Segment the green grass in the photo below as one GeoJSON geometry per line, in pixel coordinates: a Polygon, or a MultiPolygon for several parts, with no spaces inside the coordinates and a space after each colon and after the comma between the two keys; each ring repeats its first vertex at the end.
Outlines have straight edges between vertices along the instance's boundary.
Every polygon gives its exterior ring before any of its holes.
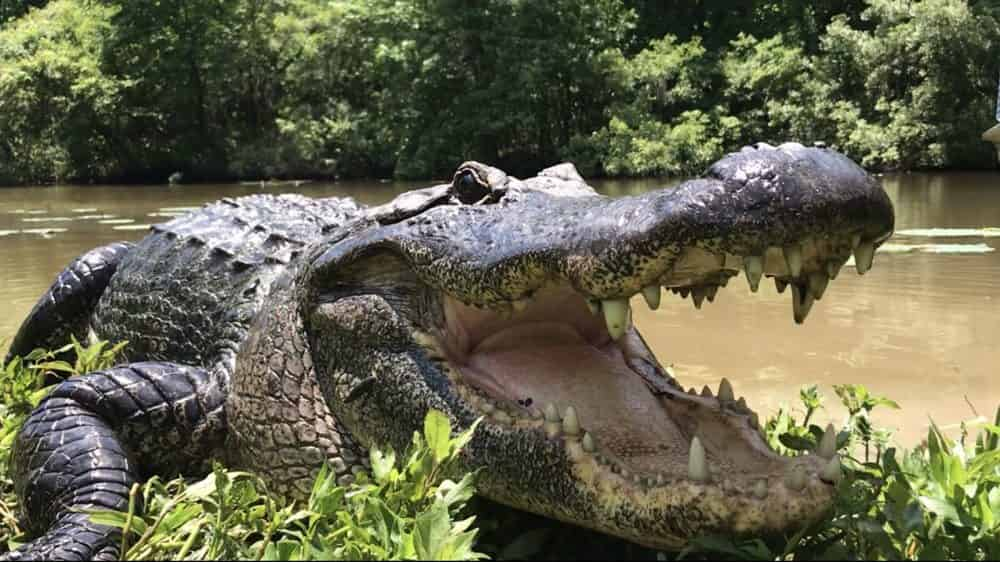
{"type": "MultiPolygon", "coordinates": [[[[443,413],[429,412],[422,432],[415,433],[409,450],[399,455],[390,450],[372,450],[372,473],[345,487],[336,484],[332,473],[322,470],[307,502],[293,503],[271,496],[258,476],[216,466],[212,474],[199,480],[151,480],[133,488],[129,512],[93,512],[93,519],[124,528],[123,551],[127,559],[346,559],[603,558],[650,559],[731,558],[768,560],[852,558],[865,559],[1000,559],[1000,409],[993,424],[963,425],[959,439],[950,439],[932,424],[925,442],[910,451],[891,446],[891,433],[871,423],[871,413],[878,408],[899,408],[897,404],[858,385],[834,387],[849,415],[842,426],[834,429],[845,468],[834,509],[823,519],[791,536],[738,538],[726,536],[698,536],[682,552],[660,553],[602,535],[502,507],[473,496],[476,474],[466,474],[458,481],[446,479],[447,469],[475,428],[456,435],[443,413]]],[[[21,539],[11,482],[6,477],[11,446],[18,427],[57,377],[108,367],[122,347],[99,343],[87,347],[75,342],[55,352],[38,351],[0,367],[0,471],[0,550],[16,546],[21,539]],[[74,365],[57,359],[61,353],[76,349],[74,365]]],[[[814,386],[800,391],[800,407],[779,409],[764,425],[770,445],[785,455],[803,454],[816,447],[826,430],[811,422],[824,400],[814,386]]]]}

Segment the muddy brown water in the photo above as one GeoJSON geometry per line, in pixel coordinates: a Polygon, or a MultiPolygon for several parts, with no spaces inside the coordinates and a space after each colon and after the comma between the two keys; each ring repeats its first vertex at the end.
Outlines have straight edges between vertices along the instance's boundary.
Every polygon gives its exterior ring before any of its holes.
{"type": "MultiPolygon", "coordinates": [[[[826,407],[817,420],[840,422],[844,414],[832,390],[833,384],[862,383],[875,393],[894,398],[903,409],[883,412],[875,420],[897,429],[896,440],[911,446],[925,435],[929,418],[954,433],[962,420],[992,416],[1000,401],[1000,239],[1000,204],[1000,173],[919,173],[884,176],[882,181],[896,207],[897,235],[876,256],[874,270],[860,277],[848,266],[814,307],[804,326],[793,323],[790,291],[780,296],[770,282],[762,283],[760,293],[751,294],[743,277],[734,278],[714,302],[697,311],[691,302],[665,292],[661,309],[651,312],[639,298],[633,301],[635,323],[663,363],[672,365],[684,387],[716,386],[720,377],[727,376],[754,409],[768,414],[784,403],[797,407],[800,386],[817,383],[826,396],[826,407]]],[[[0,340],[9,339],[56,274],[74,257],[91,248],[117,240],[136,240],[144,235],[147,224],[168,221],[171,215],[216,199],[260,192],[298,192],[314,196],[348,195],[368,204],[378,204],[407,189],[427,185],[384,182],[266,186],[251,184],[164,186],[61,186],[0,189],[0,340]]],[[[598,188],[614,197],[677,183],[673,180],[595,181],[598,188]]]]}

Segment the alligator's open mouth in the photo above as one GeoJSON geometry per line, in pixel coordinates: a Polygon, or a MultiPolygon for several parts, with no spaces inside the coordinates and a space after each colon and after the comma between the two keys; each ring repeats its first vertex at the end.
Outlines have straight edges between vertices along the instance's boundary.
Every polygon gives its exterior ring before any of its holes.
{"type": "Polygon", "coordinates": [[[626,495],[639,505],[679,505],[685,496],[710,506],[715,495],[721,520],[692,527],[764,532],[815,518],[826,508],[842,472],[832,431],[811,455],[793,458],[776,455],[762,436],[759,417],[723,378],[718,389],[684,390],[657,361],[631,322],[631,302],[657,309],[662,301],[661,285],[701,307],[704,299],[711,301],[741,265],[754,292],[763,276],[771,277],[781,292],[791,284],[792,318],[801,324],[815,301],[821,299],[830,279],[836,277],[854,247],[859,273],[870,268],[873,248],[849,236],[842,240],[827,240],[771,250],[748,260],[734,255],[718,259],[705,250],[691,249],[652,285],[648,285],[633,298],[597,299],[580,292],[565,281],[549,281],[519,300],[475,307],[446,294],[442,299],[443,325],[420,340],[433,358],[444,367],[460,397],[492,425],[507,431],[533,431],[551,442],[561,444],[580,482],[614,502],[626,495]]]}

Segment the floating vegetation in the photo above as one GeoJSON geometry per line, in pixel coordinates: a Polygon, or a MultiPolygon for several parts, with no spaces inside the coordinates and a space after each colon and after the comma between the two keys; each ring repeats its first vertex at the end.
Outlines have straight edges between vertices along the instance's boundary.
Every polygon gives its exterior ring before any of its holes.
{"type": "Polygon", "coordinates": [[[152,226],[149,224],[129,224],[127,225],[114,226],[112,229],[118,231],[134,231],[147,230],[152,226]]]}
{"type": "Polygon", "coordinates": [[[25,229],[20,232],[27,234],[34,234],[39,235],[44,238],[50,238],[54,234],[62,233],[67,232],[68,229],[64,228],[40,228],[36,229],[25,229]]]}
{"type": "Polygon", "coordinates": [[[907,229],[897,231],[895,235],[902,236],[927,237],[1000,237],[1000,228],[994,227],[987,227],[983,228],[929,228],[907,229]]]}
{"type": "Polygon", "coordinates": [[[111,219],[107,219],[99,220],[98,223],[101,224],[113,225],[114,224],[128,224],[136,222],[134,219],[116,218],[111,219]]]}
{"type": "Polygon", "coordinates": [[[72,217],[64,217],[59,216],[55,217],[35,217],[21,218],[22,222],[34,223],[41,222],[66,222],[76,220],[72,217]]]}
{"type": "Polygon", "coordinates": [[[75,218],[78,220],[93,220],[112,219],[117,218],[117,215],[107,214],[92,214],[90,215],[83,215],[75,218]]]}
{"type": "Polygon", "coordinates": [[[984,243],[970,244],[914,244],[886,243],[878,249],[879,252],[890,253],[910,253],[917,252],[941,254],[981,254],[994,252],[996,249],[984,243]]]}

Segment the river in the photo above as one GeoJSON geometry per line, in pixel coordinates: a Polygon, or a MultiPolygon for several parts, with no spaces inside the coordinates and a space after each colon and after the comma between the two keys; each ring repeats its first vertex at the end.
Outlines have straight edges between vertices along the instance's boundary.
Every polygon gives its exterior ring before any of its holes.
{"type": "MultiPolygon", "coordinates": [[[[991,418],[1000,402],[1000,254],[1000,211],[1000,173],[967,173],[888,174],[880,179],[895,204],[898,232],[876,256],[873,270],[860,277],[849,267],[831,284],[822,302],[815,304],[804,326],[793,324],[790,292],[778,295],[772,283],[762,283],[758,294],[748,292],[744,277],[735,278],[716,300],[700,310],[666,292],[660,310],[650,312],[640,298],[633,302],[635,322],[663,364],[672,364],[684,387],[716,386],[720,377],[726,376],[756,410],[771,413],[783,403],[796,406],[800,386],[817,383],[826,396],[826,408],[816,419],[838,421],[844,416],[832,389],[833,384],[862,383],[873,392],[896,399],[902,409],[882,412],[875,421],[898,429],[895,440],[911,446],[924,436],[930,418],[954,435],[960,422],[980,416],[991,418]]],[[[400,191],[429,184],[340,182],[274,186],[251,184],[157,186],[56,186],[0,189],[0,285],[5,311],[0,317],[0,340],[11,338],[24,317],[58,272],[74,257],[93,247],[117,240],[135,240],[144,235],[148,224],[167,221],[171,216],[215,199],[259,192],[295,191],[314,196],[350,195],[367,204],[384,202],[400,191]]],[[[599,189],[615,197],[677,182],[671,180],[595,181],[599,189]]]]}

